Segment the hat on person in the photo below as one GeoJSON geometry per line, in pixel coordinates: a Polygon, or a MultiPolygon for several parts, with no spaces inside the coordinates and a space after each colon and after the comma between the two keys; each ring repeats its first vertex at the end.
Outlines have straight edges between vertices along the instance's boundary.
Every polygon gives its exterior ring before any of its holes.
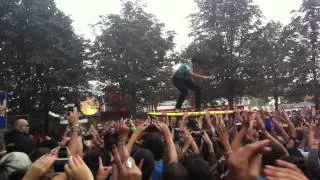
{"type": "Polygon", "coordinates": [[[12,152],[3,157],[0,161],[0,179],[8,179],[10,175],[14,172],[18,170],[26,170],[29,166],[31,163],[31,162],[27,154],[20,152],[12,152]]]}

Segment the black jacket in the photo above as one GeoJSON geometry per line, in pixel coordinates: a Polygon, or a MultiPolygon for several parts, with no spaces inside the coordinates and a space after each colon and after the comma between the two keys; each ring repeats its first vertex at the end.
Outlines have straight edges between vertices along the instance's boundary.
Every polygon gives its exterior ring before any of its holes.
{"type": "Polygon", "coordinates": [[[28,154],[33,150],[36,148],[36,144],[27,134],[23,133],[20,132],[16,130],[12,130],[6,134],[5,135],[6,148],[7,152],[23,152],[27,154],[28,154]]]}

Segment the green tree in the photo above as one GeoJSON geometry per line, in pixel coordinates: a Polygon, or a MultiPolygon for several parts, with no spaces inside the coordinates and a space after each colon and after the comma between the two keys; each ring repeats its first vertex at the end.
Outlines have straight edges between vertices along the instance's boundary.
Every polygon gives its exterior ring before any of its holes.
{"type": "MultiPolygon", "coordinates": [[[[192,30],[191,34],[195,39],[188,49],[189,53],[194,55],[199,54],[206,60],[206,71],[216,78],[214,82],[210,83],[207,87],[211,94],[224,97],[228,99],[230,106],[233,106],[233,103],[235,96],[244,94],[247,90],[248,76],[244,70],[248,56],[250,52],[249,45],[252,39],[252,35],[259,29],[261,13],[257,6],[252,3],[252,0],[196,0],[198,8],[198,12],[191,15],[192,30]]],[[[207,97],[210,97],[209,92],[207,97]]]]}
{"type": "Polygon", "coordinates": [[[92,50],[92,58],[97,65],[97,71],[100,73],[101,81],[117,85],[126,96],[128,106],[131,113],[135,113],[137,109],[137,103],[147,101],[150,97],[150,92],[159,89],[163,86],[164,77],[167,72],[166,67],[170,66],[167,57],[168,53],[174,46],[173,42],[174,32],[163,32],[164,24],[160,23],[153,15],[145,12],[143,6],[135,2],[128,1],[123,3],[123,8],[120,15],[110,14],[112,15],[102,16],[100,23],[96,26],[103,32],[97,37],[92,50]]]}
{"type": "Polygon", "coordinates": [[[297,34],[301,43],[300,48],[296,50],[297,57],[296,62],[297,68],[299,68],[299,72],[296,77],[297,87],[299,89],[303,88],[308,91],[303,91],[306,93],[310,93],[314,95],[316,102],[316,108],[319,109],[319,54],[319,47],[320,17],[320,1],[316,0],[304,0],[298,12],[294,17],[290,25],[292,29],[294,29],[297,34]]]}
{"type": "MultiPolygon", "coordinates": [[[[71,25],[71,20],[60,11],[56,6],[54,0],[9,0],[7,1],[0,1],[0,52],[1,56],[0,71],[1,82],[0,87],[9,92],[10,101],[9,106],[11,113],[29,113],[33,111],[39,111],[43,112],[48,116],[49,110],[56,109],[61,109],[61,102],[72,101],[76,99],[81,85],[86,83],[81,78],[83,66],[82,61],[84,57],[84,41],[75,34],[71,25]]],[[[47,120],[44,128],[47,130],[47,120]]]]}
{"type": "MultiPolygon", "coordinates": [[[[250,76],[250,87],[251,91],[247,93],[254,95],[258,97],[262,95],[265,96],[272,96],[276,99],[285,94],[288,93],[290,86],[295,78],[294,73],[295,62],[293,60],[295,50],[298,45],[295,38],[294,33],[288,26],[284,27],[279,23],[271,21],[258,31],[257,31],[251,44],[250,60],[248,63],[246,70],[250,76]]],[[[278,105],[278,101],[276,101],[276,109],[278,105]]]]}

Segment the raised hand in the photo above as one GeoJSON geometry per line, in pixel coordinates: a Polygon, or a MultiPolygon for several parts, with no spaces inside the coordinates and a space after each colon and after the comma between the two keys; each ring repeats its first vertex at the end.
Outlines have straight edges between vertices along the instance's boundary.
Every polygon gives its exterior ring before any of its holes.
{"type": "Polygon", "coordinates": [[[109,175],[112,169],[112,167],[110,166],[104,166],[102,160],[101,156],[100,158],[99,156],[99,170],[98,168],[96,179],[99,180],[103,180],[107,179],[107,178],[109,175]]]}
{"type": "MultiPolygon", "coordinates": [[[[141,170],[137,167],[133,158],[131,157],[130,156],[126,146],[122,145],[119,145],[119,147],[113,146],[112,153],[112,154],[114,158],[115,164],[116,165],[111,168],[116,168],[112,171],[117,173],[112,173],[112,179],[115,180],[140,180],[142,176],[142,174],[141,170]],[[119,154],[119,150],[123,152],[119,154]]],[[[138,166],[141,167],[142,167],[143,160],[142,163],[138,166]]]]}
{"type": "Polygon", "coordinates": [[[187,128],[184,128],[183,130],[184,144],[182,149],[182,153],[183,152],[187,151],[194,140],[192,136],[187,128]]]}
{"type": "Polygon", "coordinates": [[[98,134],[98,133],[93,124],[90,125],[90,130],[89,130],[93,136],[99,135],[98,134]]]}
{"type": "Polygon", "coordinates": [[[311,122],[310,126],[308,127],[310,127],[310,131],[311,131],[315,132],[317,128],[317,124],[316,124],[312,122],[311,122]]]}
{"type": "Polygon", "coordinates": [[[206,109],[205,118],[205,119],[207,122],[208,124],[211,120],[211,116],[209,111],[207,110],[206,109]]]}
{"type": "Polygon", "coordinates": [[[143,133],[148,126],[148,123],[146,122],[145,122],[141,123],[141,124],[137,126],[135,133],[139,136],[143,133]]]}
{"type": "Polygon", "coordinates": [[[78,111],[76,107],[74,107],[73,111],[69,111],[70,123],[74,126],[78,126],[79,124],[79,116],[78,111]]]}
{"type": "Polygon", "coordinates": [[[187,112],[184,112],[183,118],[181,119],[186,120],[189,116],[187,112]]]}
{"type": "Polygon", "coordinates": [[[71,137],[65,136],[64,136],[62,140],[59,142],[59,146],[62,147],[66,147],[66,145],[71,139],[71,137]]]}
{"type": "Polygon", "coordinates": [[[249,116],[244,117],[242,123],[244,127],[249,128],[250,126],[250,121],[256,116],[252,114],[247,115],[249,116]]]}
{"type": "Polygon", "coordinates": [[[118,131],[119,135],[119,137],[120,141],[125,142],[127,141],[129,134],[130,130],[128,126],[127,128],[127,126],[123,120],[121,120],[120,123],[117,124],[117,126],[116,130],[118,131]]]}
{"type": "Polygon", "coordinates": [[[225,150],[225,153],[229,153],[228,154],[232,152],[232,150],[229,140],[229,135],[225,127],[223,120],[217,122],[217,132],[220,142],[222,143],[225,150]]]}
{"type": "Polygon", "coordinates": [[[319,126],[316,124],[312,122],[310,125],[310,127],[308,133],[310,134],[306,134],[306,137],[308,137],[308,144],[310,148],[315,149],[319,149],[319,147],[318,143],[316,143],[315,139],[315,135],[316,131],[319,126]]]}
{"type": "Polygon", "coordinates": [[[163,134],[165,143],[166,143],[167,149],[167,153],[168,161],[169,163],[176,162],[178,161],[178,157],[173,140],[169,128],[167,124],[160,122],[158,122],[155,124],[159,131],[163,134]]]}
{"type": "Polygon", "coordinates": [[[316,111],[315,107],[312,107],[311,109],[311,113],[312,117],[315,117],[316,115],[316,111]]]}
{"type": "Polygon", "coordinates": [[[170,134],[170,130],[169,129],[167,124],[166,126],[166,124],[161,122],[157,122],[156,125],[156,126],[163,135],[165,135],[170,134]]]}
{"type": "Polygon", "coordinates": [[[256,120],[260,128],[264,131],[265,131],[265,125],[263,119],[262,120],[261,116],[257,115],[256,118],[256,120]]]}
{"type": "Polygon", "coordinates": [[[266,179],[276,180],[280,180],[284,179],[289,180],[306,180],[308,179],[296,165],[281,160],[277,160],[276,163],[277,166],[273,166],[267,165],[264,169],[264,174],[266,175],[266,179]]]}
{"type": "MultiPolygon", "coordinates": [[[[145,130],[149,125],[147,122],[145,122],[141,123],[141,124],[137,126],[136,130],[132,136],[130,138],[127,144],[127,149],[131,154],[131,151],[137,139],[138,140],[139,138],[145,130]]],[[[112,170],[115,171],[117,170],[112,170]]]]}
{"type": "Polygon", "coordinates": [[[260,174],[261,164],[261,153],[266,153],[271,151],[271,149],[267,147],[270,142],[269,140],[264,140],[254,143],[252,143],[240,148],[236,151],[231,154],[228,160],[228,166],[230,171],[229,178],[229,179],[236,180],[256,180],[260,174]]]}
{"type": "Polygon", "coordinates": [[[286,120],[289,120],[289,116],[287,112],[282,108],[281,110],[281,114],[285,117],[286,120]]]}
{"type": "Polygon", "coordinates": [[[239,109],[236,108],[234,111],[236,120],[237,120],[241,122],[243,121],[243,119],[240,113],[239,109]]]}
{"type": "Polygon", "coordinates": [[[44,176],[46,172],[48,172],[51,167],[57,158],[57,156],[59,149],[57,148],[55,148],[51,153],[43,155],[31,165],[23,179],[26,180],[36,180],[40,179],[44,176]]]}
{"type": "Polygon", "coordinates": [[[203,131],[203,133],[202,137],[205,143],[208,144],[212,144],[212,142],[209,136],[206,131],[203,131]]]}
{"type": "Polygon", "coordinates": [[[209,153],[214,152],[213,144],[209,136],[206,131],[203,131],[203,133],[202,137],[205,143],[207,144],[209,153]]]}
{"type": "Polygon", "coordinates": [[[222,120],[220,122],[219,120],[217,126],[217,130],[218,136],[219,138],[222,143],[226,143],[228,142],[229,144],[229,135],[224,126],[224,124],[222,120]]]}
{"type": "Polygon", "coordinates": [[[81,157],[77,155],[78,156],[73,156],[69,157],[69,161],[67,165],[65,167],[65,171],[67,175],[73,179],[80,180],[94,180],[93,175],[91,171],[88,167],[84,162],[81,157]]]}

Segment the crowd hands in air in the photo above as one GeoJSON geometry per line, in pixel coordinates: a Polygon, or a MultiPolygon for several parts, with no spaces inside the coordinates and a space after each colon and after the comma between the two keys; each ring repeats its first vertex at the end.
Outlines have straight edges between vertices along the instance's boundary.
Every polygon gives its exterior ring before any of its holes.
{"type": "MultiPolygon", "coordinates": [[[[16,148],[4,149],[14,143],[20,144],[13,139],[4,142],[9,138],[2,138],[1,145],[3,151],[0,163],[0,176],[6,179],[17,179],[32,180],[49,179],[60,180],[64,179],[85,180],[103,180],[107,179],[118,180],[210,180],[220,179],[239,180],[256,180],[260,179],[275,180],[293,180],[320,179],[319,141],[320,135],[319,113],[313,109],[287,112],[279,108],[276,112],[262,111],[251,111],[235,110],[234,114],[218,115],[212,115],[208,113],[202,117],[188,117],[186,113],[182,118],[170,118],[165,116],[144,120],[134,120],[130,119],[115,121],[108,121],[101,124],[92,125],[87,128],[81,126],[76,112],[70,112],[70,119],[71,125],[60,139],[49,138],[34,146],[28,153],[24,147],[16,148]],[[59,172],[55,171],[56,162],[62,149],[67,149],[67,161],[59,172]],[[26,161],[25,165],[17,166],[10,166],[21,161],[26,161]],[[90,143],[86,143],[84,137],[90,135],[90,143]],[[20,156],[13,162],[9,162],[15,156],[20,156]],[[48,140],[52,143],[44,143],[48,140]]],[[[15,126],[15,130],[28,137],[27,133],[21,124],[23,120],[18,120],[15,126]]]]}

